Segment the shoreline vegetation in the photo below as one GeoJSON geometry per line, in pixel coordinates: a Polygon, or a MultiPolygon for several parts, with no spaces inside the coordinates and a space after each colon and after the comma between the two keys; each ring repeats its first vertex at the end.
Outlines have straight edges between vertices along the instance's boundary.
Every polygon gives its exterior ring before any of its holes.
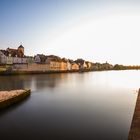
{"type": "Polygon", "coordinates": [[[3,91],[0,91],[0,109],[3,109],[12,105],[21,101],[26,98],[30,95],[31,91],[30,89],[20,89],[18,90],[3,91]]]}

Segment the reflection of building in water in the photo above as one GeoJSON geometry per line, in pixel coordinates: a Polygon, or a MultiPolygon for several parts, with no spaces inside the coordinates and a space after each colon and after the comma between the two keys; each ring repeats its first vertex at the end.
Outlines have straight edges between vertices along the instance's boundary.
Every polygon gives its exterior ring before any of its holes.
{"type": "Polygon", "coordinates": [[[0,78],[3,83],[7,83],[5,84],[0,84],[0,90],[10,90],[14,89],[12,90],[17,89],[23,89],[24,88],[24,84],[22,83],[25,81],[21,80],[17,75],[17,77],[11,76],[6,77],[8,76],[4,77],[0,77],[0,78]]]}
{"type": "Polygon", "coordinates": [[[31,90],[33,90],[45,88],[50,87],[48,88],[53,88],[57,86],[62,82],[59,81],[65,80],[67,78],[67,74],[49,74],[47,75],[30,75],[14,76],[0,76],[1,81],[2,83],[0,83],[0,90],[7,90],[18,89],[31,88],[31,90]],[[5,84],[1,84],[3,83],[7,83],[5,84]]]}
{"type": "Polygon", "coordinates": [[[67,75],[65,74],[51,74],[47,75],[36,75],[34,78],[34,80],[36,80],[35,84],[36,82],[36,88],[39,89],[49,87],[49,88],[53,88],[57,86],[61,83],[60,81],[64,79],[64,77],[65,79],[67,75]]]}
{"type": "Polygon", "coordinates": [[[27,76],[1,76],[0,78],[2,83],[1,82],[0,85],[0,90],[7,90],[22,89],[29,88],[31,85],[31,80],[32,82],[31,77],[27,76]],[[4,83],[5,83],[7,84],[1,84],[4,83]]]}

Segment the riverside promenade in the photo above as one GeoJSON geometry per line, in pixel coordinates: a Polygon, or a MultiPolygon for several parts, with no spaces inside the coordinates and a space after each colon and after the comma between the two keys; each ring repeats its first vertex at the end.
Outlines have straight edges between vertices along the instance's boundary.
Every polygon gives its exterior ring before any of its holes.
{"type": "Polygon", "coordinates": [[[0,91],[0,109],[7,107],[18,102],[22,100],[28,96],[30,95],[31,91],[30,90],[26,90],[20,89],[21,90],[17,90],[5,91],[0,91]]]}
{"type": "Polygon", "coordinates": [[[134,113],[132,121],[130,130],[128,138],[128,140],[140,140],[140,88],[139,90],[137,99],[134,113]]]}

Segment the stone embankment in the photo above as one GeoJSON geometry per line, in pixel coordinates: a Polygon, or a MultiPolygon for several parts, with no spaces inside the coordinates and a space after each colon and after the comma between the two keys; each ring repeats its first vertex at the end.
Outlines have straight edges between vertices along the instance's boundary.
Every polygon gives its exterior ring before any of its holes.
{"type": "Polygon", "coordinates": [[[133,117],[131,125],[129,134],[128,139],[129,140],[140,140],[140,88],[138,94],[138,95],[135,108],[133,117]]]}
{"type": "Polygon", "coordinates": [[[31,91],[29,90],[25,90],[19,89],[21,90],[17,90],[5,91],[0,91],[0,109],[7,107],[20,101],[24,99],[28,96],[30,95],[31,91]]]}

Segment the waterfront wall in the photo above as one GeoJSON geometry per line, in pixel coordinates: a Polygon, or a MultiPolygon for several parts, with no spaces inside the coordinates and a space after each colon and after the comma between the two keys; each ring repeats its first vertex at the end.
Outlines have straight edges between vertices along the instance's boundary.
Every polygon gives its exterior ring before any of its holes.
{"type": "Polygon", "coordinates": [[[47,64],[38,64],[35,63],[31,64],[21,64],[23,65],[17,64],[13,65],[13,70],[15,71],[19,70],[20,71],[49,71],[50,70],[50,66],[47,64]]]}
{"type": "Polygon", "coordinates": [[[48,71],[67,71],[70,70],[68,71],[75,70],[79,70],[79,67],[75,66],[72,67],[71,70],[67,68],[67,65],[65,63],[58,67],[59,66],[55,66],[48,64],[40,64],[34,63],[32,64],[15,64],[12,66],[12,70],[15,71],[28,71],[26,72],[35,71],[41,72],[45,71],[43,72],[48,71]]]}

